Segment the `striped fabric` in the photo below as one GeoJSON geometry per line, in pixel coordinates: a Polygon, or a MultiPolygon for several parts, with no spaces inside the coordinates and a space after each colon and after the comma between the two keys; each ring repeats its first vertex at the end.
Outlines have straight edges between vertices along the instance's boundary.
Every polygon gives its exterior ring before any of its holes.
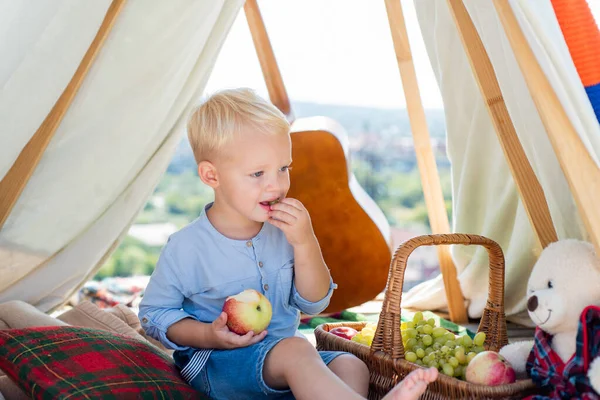
{"type": "Polygon", "coordinates": [[[592,13],[586,0],[551,0],[556,15],[560,26],[576,68],[587,93],[597,118],[600,122],[600,31],[592,13]]]}
{"type": "Polygon", "coordinates": [[[189,361],[181,371],[180,374],[190,385],[192,382],[204,367],[207,362],[209,357],[212,352],[212,349],[200,349],[193,354],[189,361]]]}

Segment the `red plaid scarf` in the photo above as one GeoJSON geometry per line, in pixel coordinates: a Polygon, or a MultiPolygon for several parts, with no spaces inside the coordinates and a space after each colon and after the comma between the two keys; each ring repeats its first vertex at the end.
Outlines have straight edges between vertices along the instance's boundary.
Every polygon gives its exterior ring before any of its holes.
{"type": "Polygon", "coordinates": [[[526,398],[532,400],[566,399],[599,400],[600,397],[592,387],[587,375],[589,365],[598,355],[600,348],[600,308],[595,306],[588,306],[581,314],[577,336],[576,351],[572,358],[565,363],[551,348],[552,336],[543,331],[539,327],[536,329],[534,346],[529,356],[526,368],[529,375],[536,384],[547,392],[543,395],[537,395],[526,398]]]}

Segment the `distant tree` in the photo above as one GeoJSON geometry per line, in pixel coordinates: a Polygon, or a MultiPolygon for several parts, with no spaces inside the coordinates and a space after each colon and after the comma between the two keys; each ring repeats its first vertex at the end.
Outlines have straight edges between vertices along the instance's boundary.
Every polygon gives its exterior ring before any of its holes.
{"type": "Polygon", "coordinates": [[[124,277],[136,275],[150,275],[154,269],[160,253],[161,247],[149,246],[138,240],[130,236],[126,236],[121,244],[96,274],[95,279],[102,279],[106,277],[117,276],[124,277]]]}
{"type": "Polygon", "coordinates": [[[427,209],[424,203],[420,203],[412,209],[412,214],[409,220],[425,226],[430,230],[431,228],[427,209]]]}
{"type": "Polygon", "coordinates": [[[387,186],[383,174],[373,172],[372,166],[368,162],[358,159],[360,160],[353,160],[352,167],[357,180],[361,186],[373,200],[377,202],[387,197],[387,186]]]}
{"type": "Polygon", "coordinates": [[[174,214],[186,214],[187,208],[187,203],[186,205],[187,199],[183,195],[178,192],[169,192],[166,196],[165,200],[168,212],[174,214]]]}
{"type": "Polygon", "coordinates": [[[113,253],[113,254],[99,270],[96,275],[94,279],[100,280],[104,278],[114,276],[115,274],[115,267],[117,260],[115,256],[118,250],[113,253]]]}
{"type": "Polygon", "coordinates": [[[133,275],[140,274],[144,272],[146,268],[146,264],[147,254],[143,249],[135,245],[131,245],[124,249],[120,260],[123,276],[128,276],[133,275]]]}

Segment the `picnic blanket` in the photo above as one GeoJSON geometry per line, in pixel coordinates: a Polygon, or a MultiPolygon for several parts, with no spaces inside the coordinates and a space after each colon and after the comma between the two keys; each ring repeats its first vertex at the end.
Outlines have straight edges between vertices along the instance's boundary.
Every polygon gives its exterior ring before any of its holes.
{"type": "MultiPolygon", "coordinates": [[[[358,322],[366,321],[367,322],[377,322],[380,314],[361,314],[346,310],[341,312],[332,314],[325,316],[319,316],[302,318],[299,329],[303,334],[310,333],[319,325],[325,323],[358,322]]],[[[436,326],[441,326],[449,330],[458,335],[468,334],[472,339],[476,333],[462,326],[440,317],[432,312],[426,311],[422,313],[425,319],[434,318],[436,321],[436,326]]],[[[412,320],[414,312],[407,311],[403,311],[401,318],[402,322],[412,320]]]]}

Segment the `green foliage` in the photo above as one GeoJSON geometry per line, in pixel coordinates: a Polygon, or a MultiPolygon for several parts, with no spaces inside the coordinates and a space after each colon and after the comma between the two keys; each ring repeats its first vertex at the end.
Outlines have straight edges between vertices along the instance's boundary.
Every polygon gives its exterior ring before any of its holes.
{"type": "MultiPolygon", "coordinates": [[[[429,221],[419,172],[416,167],[405,173],[400,173],[390,168],[375,172],[370,164],[360,159],[353,163],[353,170],[358,181],[368,194],[375,200],[386,216],[390,225],[406,227],[412,225],[424,226],[430,229],[429,221]]],[[[443,195],[446,201],[446,210],[451,221],[451,182],[449,169],[440,167],[439,172],[443,195]]]]}
{"type": "Polygon", "coordinates": [[[130,236],[126,236],[122,243],[115,251],[108,260],[98,272],[95,278],[98,279],[115,276],[122,277],[137,275],[150,275],[154,269],[160,253],[160,247],[155,247],[149,246],[138,240],[130,236]]]}

